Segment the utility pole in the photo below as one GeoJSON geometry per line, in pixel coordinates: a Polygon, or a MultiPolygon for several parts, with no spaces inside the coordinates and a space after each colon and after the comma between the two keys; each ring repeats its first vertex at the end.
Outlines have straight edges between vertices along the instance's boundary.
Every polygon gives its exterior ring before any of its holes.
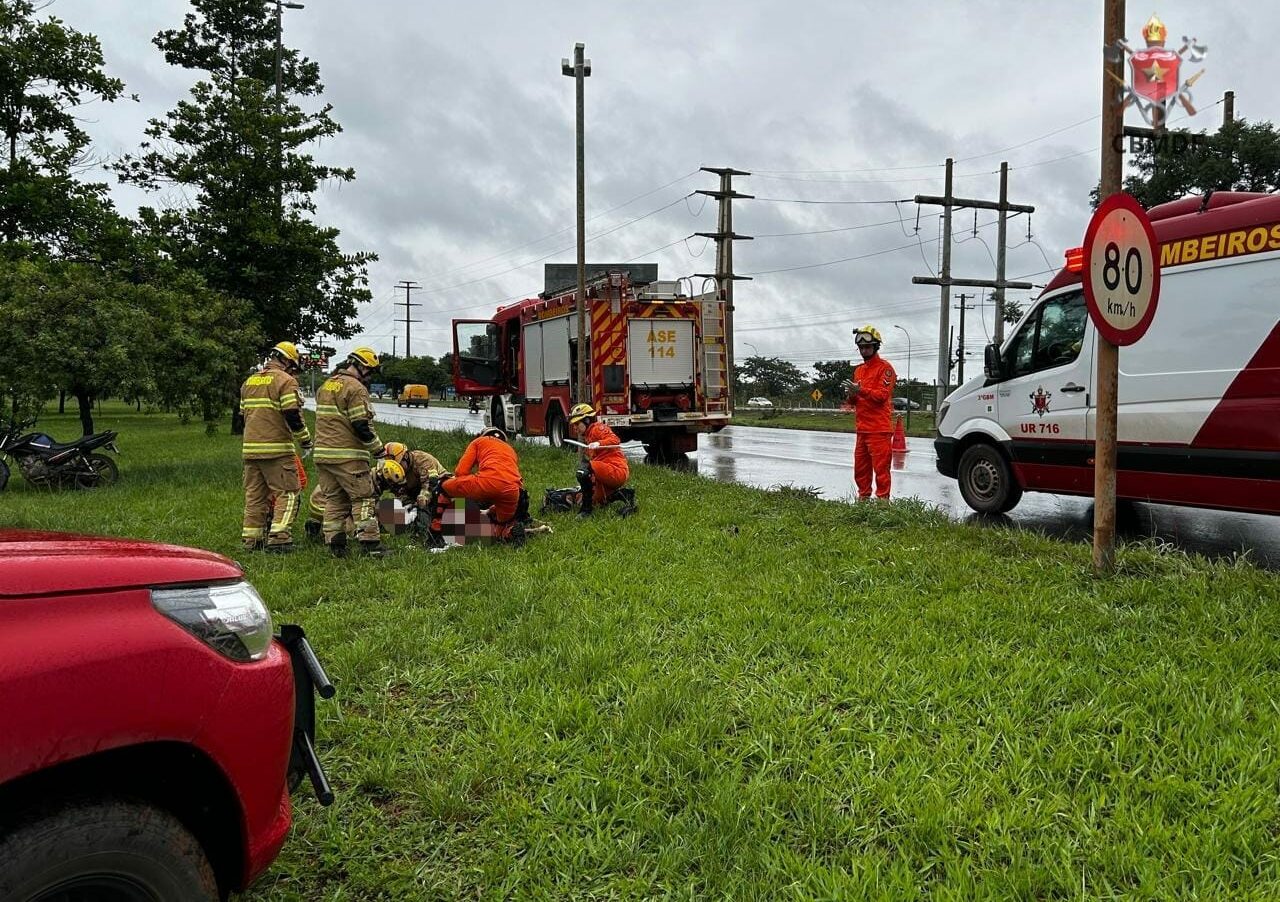
{"type": "Polygon", "coordinates": [[[273,0],[276,8],[275,86],[277,133],[276,151],[277,155],[276,178],[276,200],[277,218],[282,219],[283,158],[282,139],[283,124],[282,116],[282,8],[297,9],[305,9],[304,4],[279,0],[273,0]]]}
{"type": "Polygon", "coordinates": [[[411,308],[423,305],[411,302],[411,291],[422,289],[416,282],[403,280],[394,287],[405,290],[405,302],[395,302],[395,306],[404,306],[406,310],[404,319],[395,319],[395,322],[404,322],[406,329],[406,358],[411,356],[411,324],[422,321],[411,317],[411,308]]]}
{"type": "MultiPolygon", "coordinates": [[[[1003,345],[1004,321],[1003,317],[1005,298],[1006,258],[1007,243],[1008,183],[1008,161],[1001,161],[1000,178],[998,223],[996,273],[996,282],[999,287],[994,289],[996,311],[993,334],[993,341],[998,347],[1003,345]]],[[[961,331],[963,336],[963,325],[961,331]]]]}
{"type": "Polygon", "coordinates": [[[1234,91],[1227,90],[1224,94],[1223,103],[1224,107],[1223,118],[1223,126],[1229,125],[1234,122],[1234,102],[1235,98],[1234,91]]]}
{"type": "Polygon", "coordinates": [[[959,310],[959,336],[956,354],[958,372],[957,385],[963,385],[965,381],[964,374],[964,363],[966,310],[974,309],[974,305],[967,305],[966,301],[975,296],[961,292],[958,296],[960,304],[955,308],[959,310]]]}
{"type": "Polygon", "coordinates": [[[591,73],[591,61],[584,58],[584,44],[579,42],[574,45],[574,55],[572,65],[568,58],[562,58],[562,75],[575,78],[576,100],[576,145],[577,245],[577,292],[576,301],[577,323],[577,401],[591,403],[587,374],[586,302],[585,267],[585,192],[584,133],[584,81],[591,73]]]}
{"type": "MultiPolygon", "coordinates": [[[[941,304],[938,373],[939,393],[936,398],[936,409],[941,407],[950,375],[950,347],[949,334],[950,286],[957,286],[999,289],[1001,299],[1005,288],[1034,288],[1031,282],[1009,282],[1004,277],[1002,263],[1005,253],[1005,242],[1001,239],[997,264],[997,279],[954,279],[951,275],[951,214],[953,209],[967,208],[999,211],[1002,219],[1009,212],[1034,213],[1034,206],[1008,203],[1006,195],[1005,180],[1003,177],[1001,199],[995,202],[977,199],[958,198],[953,195],[953,159],[947,158],[943,196],[915,195],[916,204],[943,206],[942,267],[938,277],[912,277],[913,284],[941,285],[941,304]]],[[[1002,164],[1002,173],[1007,172],[1007,164],[1002,164]]]]}
{"type": "MultiPolygon", "coordinates": [[[[1099,333],[1096,346],[1096,377],[1097,399],[1096,421],[1094,530],[1092,556],[1095,573],[1108,574],[1114,570],[1116,498],[1118,363],[1118,347],[1099,333]]],[[[1104,56],[1102,78],[1101,157],[1099,197],[1100,202],[1122,190],[1123,146],[1117,150],[1112,141],[1124,132],[1124,110],[1120,94],[1111,82],[1118,81],[1123,84],[1123,64],[1120,55],[1104,56]]],[[[1105,0],[1103,48],[1115,47],[1124,37],[1125,0],[1105,0]]]]}
{"type": "Polygon", "coordinates": [[[752,236],[738,234],[733,231],[732,199],[753,199],[754,196],[735,191],[731,182],[734,176],[750,176],[749,172],[726,167],[701,167],[702,171],[720,175],[720,190],[699,190],[695,193],[718,199],[717,232],[696,232],[697,236],[710,238],[716,242],[716,272],[712,274],[695,274],[695,278],[715,278],[718,298],[723,305],[726,379],[726,410],[732,412],[734,403],[733,390],[735,360],[733,324],[734,301],[734,282],[738,280],[750,280],[750,277],[735,275],[733,271],[733,240],[753,240],[752,236]]]}
{"type": "Polygon", "coordinates": [[[907,339],[908,347],[907,370],[907,391],[906,428],[909,432],[911,425],[911,404],[913,403],[911,397],[912,384],[911,373],[911,359],[912,355],[910,334],[900,325],[894,324],[893,327],[899,329],[907,339]]]}

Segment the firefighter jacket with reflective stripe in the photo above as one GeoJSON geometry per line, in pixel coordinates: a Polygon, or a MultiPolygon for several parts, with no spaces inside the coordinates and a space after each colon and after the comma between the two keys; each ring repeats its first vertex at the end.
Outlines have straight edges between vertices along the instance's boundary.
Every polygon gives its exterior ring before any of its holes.
{"type": "Polygon", "coordinates": [[[373,414],[368,390],[362,382],[347,369],[336,373],[322,384],[316,395],[316,434],[314,458],[317,462],[333,462],[356,460],[370,463],[373,456],[381,451],[383,444],[372,427],[373,414]]]}
{"type": "Polygon", "coordinates": [[[475,469],[475,475],[488,478],[519,487],[523,485],[516,452],[508,443],[494,436],[480,436],[471,442],[460,459],[454,476],[468,475],[475,469]]]}
{"type": "Polygon", "coordinates": [[[861,386],[855,400],[855,425],[858,433],[892,433],[892,398],[897,376],[892,366],[877,354],[867,361],[855,367],[853,371],[853,380],[861,386]]]}
{"type": "Polygon", "coordinates": [[[261,370],[247,378],[241,388],[240,406],[245,422],[243,436],[242,452],[245,459],[270,459],[295,455],[295,442],[306,442],[311,438],[301,415],[301,407],[297,381],[279,362],[272,360],[261,370]],[[294,427],[289,426],[292,419],[294,427]]]}
{"type": "Polygon", "coordinates": [[[408,502],[414,502],[427,490],[431,479],[440,475],[445,471],[438,459],[426,452],[412,449],[406,456],[404,463],[406,478],[402,487],[397,491],[397,495],[408,502]]]}

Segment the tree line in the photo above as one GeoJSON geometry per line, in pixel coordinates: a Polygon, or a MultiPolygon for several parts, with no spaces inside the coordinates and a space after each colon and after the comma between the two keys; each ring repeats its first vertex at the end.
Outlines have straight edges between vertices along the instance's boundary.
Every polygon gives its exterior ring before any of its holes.
{"type": "Polygon", "coordinates": [[[0,401],[10,416],[34,412],[61,391],[77,399],[84,431],[91,432],[94,399],[118,396],[214,424],[234,405],[240,379],[275,341],[353,336],[358,304],[368,301],[367,268],[374,254],[341,250],[338,230],[317,222],[314,195],[325,183],[353,181],[354,171],[315,159],[307,148],[341,130],[328,105],[315,103],[323,93],[318,64],[294,49],[282,47],[277,96],[276,19],[261,0],[195,0],[180,26],[157,33],[152,43],[168,64],[190,71],[195,83],[176,107],[148,124],[135,152],[107,162],[95,157],[78,110],[87,104],[138,101],[108,69],[99,40],[38,9],[30,0],[0,0],[0,320],[0,354],[10,363],[0,373],[0,401]],[[148,191],[157,201],[129,216],[114,208],[103,174],[148,191]]]}

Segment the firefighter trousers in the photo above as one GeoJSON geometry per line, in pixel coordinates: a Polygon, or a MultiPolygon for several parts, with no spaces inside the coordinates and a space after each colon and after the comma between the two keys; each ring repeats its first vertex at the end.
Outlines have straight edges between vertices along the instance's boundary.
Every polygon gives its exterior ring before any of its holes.
{"type": "Polygon", "coordinates": [[[891,482],[891,433],[867,433],[857,432],[854,454],[854,480],[856,484],[859,499],[869,499],[873,491],[873,475],[874,479],[875,496],[882,499],[889,499],[891,482]]]}
{"type": "Polygon", "coordinates": [[[255,546],[265,539],[269,545],[286,545],[292,542],[291,528],[299,510],[301,490],[295,458],[290,455],[286,457],[244,460],[243,482],[245,498],[242,539],[246,546],[255,546]]]}
{"type": "Polygon", "coordinates": [[[626,483],[629,476],[629,466],[625,461],[621,462],[602,460],[591,460],[590,464],[593,487],[593,501],[595,505],[603,505],[607,497],[626,483]]]}
{"type": "Polygon", "coordinates": [[[450,499],[464,498],[490,508],[489,516],[499,527],[500,532],[508,530],[517,513],[522,485],[518,482],[513,482],[488,476],[472,475],[461,475],[447,479],[440,486],[439,497],[431,525],[432,530],[438,532],[442,529],[442,514],[450,499]]]}
{"type": "Polygon", "coordinates": [[[321,492],[325,503],[322,529],[326,544],[332,544],[337,537],[345,534],[344,524],[349,517],[354,523],[356,538],[362,542],[376,543],[380,541],[380,532],[376,514],[376,501],[372,472],[368,463],[356,460],[330,462],[326,461],[317,462],[317,490],[321,492]]]}

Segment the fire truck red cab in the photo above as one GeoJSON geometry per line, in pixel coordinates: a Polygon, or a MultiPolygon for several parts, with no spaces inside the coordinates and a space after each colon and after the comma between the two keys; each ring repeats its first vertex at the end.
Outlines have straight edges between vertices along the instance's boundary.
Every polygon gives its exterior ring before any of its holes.
{"type": "Polygon", "coordinates": [[[676,282],[634,283],[628,272],[615,269],[589,282],[586,291],[588,397],[578,398],[576,380],[579,350],[576,288],[550,292],[500,308],[491,320],[454,320],[454,380],[458,394],[491,396],[488,421],[515,434],[546,436],[553,446],[562,446],[567,430],[567,413],[580,399],[591,403],[622,440],[642,440],[650,454],[659,459],[697,449],[697,433],[720,431],[730,420],[726,380],[723,301],[712,293],[694,298],[680,292],[676,282]]]}

